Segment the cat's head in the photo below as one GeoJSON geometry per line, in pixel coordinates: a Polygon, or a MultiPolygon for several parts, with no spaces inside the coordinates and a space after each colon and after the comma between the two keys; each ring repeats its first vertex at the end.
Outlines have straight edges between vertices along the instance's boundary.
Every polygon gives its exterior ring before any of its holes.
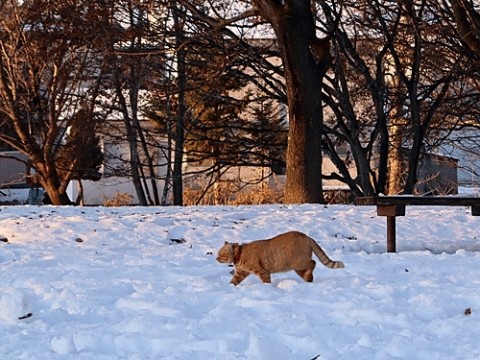
{"type": "Polygon", "coordinates": [[[238,250],[240,244],[236,243],[230,243],[226,241],[223,246],[219,249],[218,254],[216,260],[221,263],[230,263],[228,264],[234,263],[235,255],[238,250]]]}

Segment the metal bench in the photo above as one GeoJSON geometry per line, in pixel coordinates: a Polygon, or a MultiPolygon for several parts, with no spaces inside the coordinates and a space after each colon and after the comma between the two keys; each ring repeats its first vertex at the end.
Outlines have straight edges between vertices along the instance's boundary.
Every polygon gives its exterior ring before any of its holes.
{"type": "Polygon", "coordinates": [[[385,196],[363,197],[357,197],[354,201],[355,205],[375,205],[377,208],[377,215],[387,217],[387,252],[396,252],[396,216],[405,216],[405,210],[406,206],[467,206],[471,207],[472,216],[480,216],[480,197],[448,196],[419,196],[399,195],[397,196],[385,196]]]}

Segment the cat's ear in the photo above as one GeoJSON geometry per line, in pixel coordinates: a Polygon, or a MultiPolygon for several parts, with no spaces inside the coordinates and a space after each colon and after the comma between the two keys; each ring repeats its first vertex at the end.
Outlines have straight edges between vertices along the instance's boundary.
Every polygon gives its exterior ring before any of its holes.
{"type": "Polygon", "coordinates": [[[230,242],[226,241],[225,240],[224,245],[228,245],[229,243],[230,242]]]}

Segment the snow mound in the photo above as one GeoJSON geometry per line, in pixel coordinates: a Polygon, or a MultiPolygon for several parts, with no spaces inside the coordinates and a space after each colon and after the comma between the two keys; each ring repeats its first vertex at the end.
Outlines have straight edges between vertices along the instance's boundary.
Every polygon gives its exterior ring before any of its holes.
{"type": "Polygon", "coordinates": [[[191,245],[191,241],[189,241],[186,234],[192,228],[185,226],[177,226],[169,228],[169,229],[167,233],[167,241],[168,243],[173,245],[178,244],[184,244],[191,245]]]}
{"type": "Polygon", "coordinates": [[[18,322],[20,318],[26,317],[28,313],[28,305],[27,296],[21,291],[12,287],[0,287],[0,319],[7,322],[12,323],[18,322]]]}

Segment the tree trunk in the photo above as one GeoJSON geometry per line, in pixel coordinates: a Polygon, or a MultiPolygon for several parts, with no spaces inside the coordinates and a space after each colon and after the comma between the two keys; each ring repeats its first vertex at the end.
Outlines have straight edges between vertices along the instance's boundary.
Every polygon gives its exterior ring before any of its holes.
{"type": "Polygon", "coordinates": [[[45,190],[48,196],[49,202],[54,205],[73,205],[72,201],[71,201],[66,192],[60,191],[61,187],[57,183],[53,177],[49,177],[45,182],[42,178],[41,182],[42,186],[45,190]]]}
{"type": "Polygon", "coordinates": [[[378,154],[378,165],[376,177],[374,194],[385,193],[387,187],[388,175],[388,162],[389,140],[389,136],[386,118],[383,112],[378,111],[383,107],[377,107],[378,128],[379,133],[378,154]]]}
{"type": "Polygon", "coordinates": [[[387,194],[390,195],[399,194],[403,192],[403,170],[402,147],[402,126],[406,126],[396,123],[392,118],[392,123],[390,129],[390,146],[388,154],[388,189],[387,194]]]}
{"type": "Polygon", "coordinates": [[[40,185],[46,191],[47,200],[46,204],[61,205],[74,205],[66,192],[67,186],[71,179],[69,178],[62,179],[55,166],[54,163],[46,164],[43,160],[32,161],[31,166],[35,171],[35,184],[36,186],[40,185]]]}
{"type": "MultiPolygon", "coordinates": [[[[182,169],[184,149],[184,131],[185,103],[184,96],[186,84],[185,65],[185,50],[179,49],[177,53],[178,89],[178,104],[176,128],[175,142],[174,161],[172,185],[173,185],[173,205],[183,205],[183,169],[182,169]]],[[[182,45],[184,41],[183,24],[176,11],[174,11],[173,15],[175,26],[176,45],[182,45]]]]}
{"type": "MultiPolygon", "coordinates": [[[[142,184],[140,172],[139,168],[141,166],[137,147],[137,143],[136,128],[132,125],[131,120],[127,114],[126,106],[123,103],[124,117],[124,121],[126,132],[126,137],[129,144],[130,156],[130,162],[132,181],[135,189],[139,204],[143,206],[147,206],[147,201],[144,190],[142,184]]],[[[118,97],[122,99],[123,95],[120,93],[118,97]]]]}
{"type": "MultiPolygon", "coordinates": [[[[357,170],[357,177],[364,196],[371,196],[375,194],[375,190],[372,185],[371,181],[370,166],[366,153],[357,137],[351,143],[352,152],[357,170]]],[[[357,191],[356,187],[349,186],[352,190],[354,195],[360,196],[362,193],[357,191]]]]}
{"type": "MultiPolygon", "coordinates": [[[[157,181],[157,175],[155,169],[155,165],[154,161],[155,159],[150,153],[149,148],[142,129],[139,127],[139,137],[141,145],[145,155],[146,166],[148,171],[148,177],[150,180],[150,186],[152,190],[153,194],[153,199],[151,199],[151,205],[160,205],[160,199],[157,181]]],[[[141,127],[137,118],[136,120],[137,126],[141,127]]],[[[144,186],[148,191],[148,183],[144,186]]]]}
{"type": "Polygon", "coordinates": [[[288,0],[283,2],[263,1],[255,2],[262,16],[266,18],[273,26],[280,47],[285,73],[289,114],[289,134],[286,160],[287,166],[284,203],[324,203],[322,184],[321,166],[322,156],[321,146],[322,140],[322,81],[329,61],[328,40],[321,40],[317,38],[310,0],[288,0]],[[323,53],[313,50],[319,48],[313,45],[320,45],[319,49],[324,49],[323,53]]]}
{"type": "Polygon", "coordinates": [[[424,115],[422,122],[422,120],[420,104],[412,96],[411,105],[412,131],[413,139],[408,159],[408,174],[406,178],[403,194],[412,194],[418,181],[417,177],[419,161],[423,147],[425,135],[425,129],[428,125],[431,119],[428,115],[424,115]]]}
{"type": "Polygon", "coordinates": [[[79,192],[77,197],[75,201],[75,205],[79,205],[84,206],[84,190],[83,183],[81,179],[78,179],[78,188],[79,192]]]}
{"type": "Polygon", "coordinates": [[[170,105],[171,100],[168,96],[166,103],[166,108],[167,120],[166,122],[167,146],[165,155],[166,159],[166,171],[163,188],[161,201],[161,205],[167,205],[168,197],[168,192],[170,189],[172,170],[172,150],[171,152],[172,146],[172,140],[173,136],[171,122],[173,118],[170,105]]]}
{"type": "MultiPolygon", "coordinates": [[[[139,170],[140,165],[140,161],[137,146],[137,130],[135,124],[132,124],[132,120],[129,114],[127,102],[124,95],[121,80],[120,65],[114,60],[113,79],[115,88],[118,99],[120,109],[125,127],[126,135],[126,140],[128,141],[130,154],[130,169],[132,180],[136,193],[138,199],[139,205],[145,206],[148,205],[144,190],[142,186],[141,178],[139,170]]],[[[136,95],[129,94],[131,98],[136,95]]],[[[114,53],[113,49],[111,53],[114,53]]],[[[134,89],[130,89],[132,92],[134,89]]]]}
{"type": "Polygon", "coordinates": [[[60,193],[57,191],[48,191],[48,189],[46,189],[49,196],[50,200],[53,205],[73,205],[73,204],[66,193],[60,193]]]}

